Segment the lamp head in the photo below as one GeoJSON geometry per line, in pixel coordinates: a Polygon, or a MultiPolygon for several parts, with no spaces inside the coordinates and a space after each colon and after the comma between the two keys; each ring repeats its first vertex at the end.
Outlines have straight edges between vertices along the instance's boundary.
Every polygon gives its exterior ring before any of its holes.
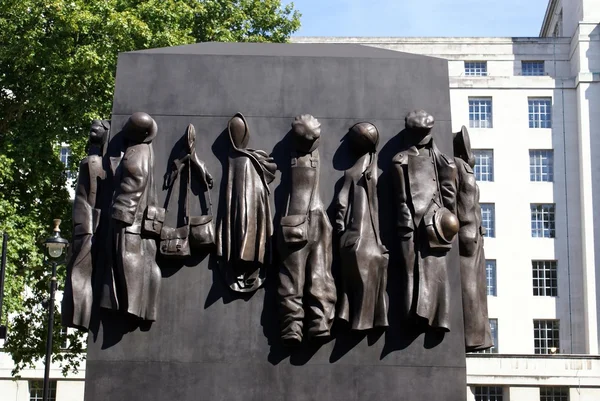
{"type": "Polygon", "coordinates": [[[44,243],[48,251],[49,257],[53,259],[59,258],[63,253],[65,249],[68,245],[68,241],[61,237],[59,225],[60,225],[61,221],[60,219],[53,220],[54,225],[53,232],[52,236],[47,239],[44,243]]]}

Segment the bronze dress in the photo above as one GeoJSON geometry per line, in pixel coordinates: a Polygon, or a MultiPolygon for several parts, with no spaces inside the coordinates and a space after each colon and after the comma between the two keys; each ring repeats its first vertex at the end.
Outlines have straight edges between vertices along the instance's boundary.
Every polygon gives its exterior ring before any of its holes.
{"type": "Polygon", "coordinates": [[[381,242],[379,234],[377,190],[377,157],[375,153],[363,155],[344,175],[344,184],[337,197],[336,228],[337,232],[342,234],[340,240],[341,272],[342,285],[337,317],[348,322],[355,331],[388,326],[387,312],[388,302],[386,290],[387,282],[388,252],[381,242]]]}
{"type": "Polygon", "coordinates": [[[455,157],[457,168],[457,214],[460,224],[460,228],[458,233],[459,243],[463,309],[464,315],[465,348],[467,352],[487,349],[493,346],[487,308],[487,288],[483,234],[483,229],[481,225],[481,210],[479,204],[479,191],[472,168],[461,158],[455,157]]]}

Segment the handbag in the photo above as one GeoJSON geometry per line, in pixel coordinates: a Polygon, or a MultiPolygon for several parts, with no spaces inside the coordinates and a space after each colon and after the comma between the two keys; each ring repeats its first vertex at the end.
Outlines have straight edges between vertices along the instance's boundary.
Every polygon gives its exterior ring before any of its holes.
{"type": "MultiPolygon", "coordinates": [[[[154,185],[154,175],[152,171],[150,171],[149,176],[148,188],[150,188],[150,192],[146,209],[144,212],[142,228],[143,233],[153,236],[160,236],[162,228],[164,223],[166,211],[164,208],[157,206],[156,190],[154,185]]],[[[151,146],[150,155],[150,167],[152,170],[153,164],[153,157],[154,153],[151,146]]]]}
{"type": "MultiPolygon", "coordinates": [[[[206,196],[207,214],[198,216],[188,216],[188,224],[190,228],[190,236],[189,236],[192,247],[196,248],[209,247],[215,245],[215,230],[212,209],[212,202],[208,183],[204,176],[203,179],[206,190],[206,196]]],[[[188,163],[188,172],[190,179],[188,179],[188,194],[191,178],[191,169],[188,163]]]]}
{"type": "MultiPolygon", "coordinates": [[[[187,214],[187,209],[189,193],[189,177],[185,194],[184,205],[184,225],[180,227],[170,227],[163,225],[160,234],[159,252],[166,257],[183,258],[191,255],[191,252],[189,242],[189,233],[190,229],[187,214]]],[[[171,184],[169,197],[167,203],[167,207],[165,210],[165,216],[163,216],[163,221],[168,212],[172,194],[176,187],[175,184],[177,182],[181,183],[181,174],[178,174],[174,181],[171,184]]],[[[180,189],[178,185],[176,189],[180,189]]]]}
{"type": "MultiPolygon", "coordinates": [[[[290,198],[288,197],[285,214],[281,219],[280,223],[283,242],[296,246],[304,246],[308,241],[308,233],[310,218],[309,214],[311,203],[312,205],[316,183],[316,178],[315,180],[305,215],[288,215],[290,198]]],[[[290,197],[291,195],[291,187],[290,189],[290,197]]]]}

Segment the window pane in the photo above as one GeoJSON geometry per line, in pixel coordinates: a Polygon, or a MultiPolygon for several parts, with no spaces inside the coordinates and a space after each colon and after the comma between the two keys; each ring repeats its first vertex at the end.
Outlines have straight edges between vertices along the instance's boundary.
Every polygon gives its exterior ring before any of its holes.
{"type": "Polygon", "coordinates": [[[569,387],[540,387],[540,401],[569,401],[569,387]]]}
{"type": "Polygon", "coordinates": [[[555,204],[531,204],[531,227],[532,237],[537,238],[555,238],[555,204]]]}
{"type": "Polygon", "coordinates": [[[559,320],[534,320],[534,350],[535,354],[552,354],[560,352],[559,335],[559,320]]]}
{"type": "MultiPolygon", "coordinates": [[[[29,383],[29,401],[43,401],[43,380],[30,380],[29,383]]],[[[56,401],[56,380],[50,380],[49,384],[49,388],[48,401],[56,401]]]]}
{"type": "Polygon", "coordinates": [[[491,98],[469,98],[469,121],[470,127],[475,128],[492,128],[492,102],[491,98]]]}
{"type": "Polygon", "coordinates": [[[481,203],[482,225],[485,230],[484,236],[489,237],[495,237],[495,205],[491,203],[481,203]]]}
{"type": "Polygon", "coordinates": [[[522,75],[527,76],[541,76],[545,75],[545,68],[544,61],[522,61],[522,75]]]}
{"type": "Polygon", "coordinates": [[[530,181],[539,182],[553,182],[553,150],[529,150],[530,158],[530,181]]]}
{"type": "Polygon", "coordinates": [[[528,101],[529,123],[529,128],[551,128],[552,107],[550,98],[529,98],[528,101]]]}
{"type": "Polygon", "coordinates": [[[484,353],[498,353],[499,348],[498,337],[498,320],[496,319],[489,319],[489,322],[491,331],[493,346],[490,348],[480,352],[484,353]]]}
{"type": "Polygon", "coordinates": [[[483,61],[465,61],[464,65],[465,67],[465,76],[487,76],[487,62],[483,61]]]}
{"type": "Polygon", "coordinates": [[[496,260],[486,260],[486,273],[487,291],[487,295],[492,296],[497,296],[496,283],[496,260]]]}
{"type": "Polygon", "coordinates": [[[473,386],[473,392],[475,396],[475,401],[503,401],[503,387],[495,386],[473,386]]]}
{"type": "Polygon", "coordinates": [[[490,182],[494,180],[493,173],[493,150],[474,150],[475,162],[474,173],[477,181],[488,181],[490,182]]]}
{"type": "Polygon", "coordinates": [[[533,285],[533,296],[557,296],[557,262],[552,260],[534,260],[532,263],[533,285]]]}

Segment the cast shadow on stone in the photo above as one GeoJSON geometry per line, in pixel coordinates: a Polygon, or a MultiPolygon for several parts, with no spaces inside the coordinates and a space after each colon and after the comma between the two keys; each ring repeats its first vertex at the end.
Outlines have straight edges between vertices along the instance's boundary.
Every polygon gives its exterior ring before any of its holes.
{"type": "Polygon", "coordinates": [[[102,344],[101,349],[107,349],[119,343],[125,335],[139,329],[141,331],[149,331],[153,322],[142,320],[134,316],[117,311],[110,310],[101,308],[99,314],[99,323],[102,327],[102,344]]]}
{"type": "MultiPolygon", "coordinates": [[[[165,219],[165,225],[172,227],[182,227],[185,223],[185,206],[181,200],[185,199],[186,195],[188,180],[190,180],[190,192],[188,201],[190,206],[188,213],[192,214],[195,205],[200,201],[200,208],[205,211],[209,209],[203,192],[210,189],[204,187],[198,180],[191,179],[190,175],[181,171],[178,181],[178,185],[168,185],[168,180],[174,161],[186,154],[185,150],[187,145],[187,130],[177,141],[172,148],[166,164],[166,170],[163,176],[162,191],[166,191],[163,207],[168,210],[165,219]]],[[[165,257],[158,250],[156,259],[157,263],[161,269],[162,277],[167,278],[175,274],[183,267],[193,267],[198,265],[210,254],[211,249],[200,249],[191,248],[191,255],[185,258],[177,259],[165,257]]]]}
{"type": "MultiPolygon", "coordinates": [[[[212,273],[212,284],[204,304],[204,309],[207,309],[222,298],[223,304],[227,304],[237,300],[249,301],[256,291],[247,293],[243,293],[232,291],[226,283],[219,266],[220,260],[215,251],[210,254],[208,266],[212,273]]],[[[222,221],[224,215],[227,211],[224,194],[227,193],[229,161],[229,152],[231,145],[227,128],[225,128],[216,138],[211,147],[213,153],[221,165],[221,169],[222,173],[219,185],[219,195],[217,205],[217,213],[214,217],[216,225],[222,221]]]]}
{"type": "MultiPolygon", "coordinates": [[[[425,321],[418,320],[410,317],[407,303],[405,297],[407,285],[406,267],[402,258],[398,251],[400,248],[395,231],[396,212],[393,203],[393,188],[391,174],[392,160],[396,154],[407,149],[410,145],[405,139],[406,130],[402,130],[385,144],[379,153],[378,167],[383,171],[378,186],[380,229],[382,242],[390,250],[387,287],[389,302],[388,319],[390,324],[385,333],[385,343],[380,358],[383,359],[392,352],[405,350],[423,334],[423,348],[430,349],[440,344],[446,333],[428,330],[425,321]]],[[[414,279],[418,281],[418,271],[415,271],[414,279]]],[[[414,296],[418,295],[415,291],[414,296]]]]}

